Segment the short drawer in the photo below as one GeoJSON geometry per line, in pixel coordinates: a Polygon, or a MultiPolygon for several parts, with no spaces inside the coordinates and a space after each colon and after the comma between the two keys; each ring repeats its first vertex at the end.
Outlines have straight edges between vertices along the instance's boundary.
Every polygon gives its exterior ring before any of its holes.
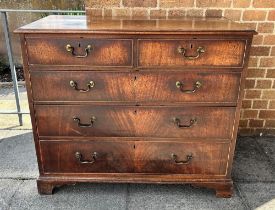
{"type": "Polygon", "coordinates": [[[246,42],[245,40],[202,40],[198,39],[194,40],[154,40],[140,39],[138,42],[138,66],[143,67],[157,67],[155,68],[163,67],[167,68],[184,67],[191,67],[189,68],[198,67],[242,67],[244,58],[246,42]]]}
{"type": "Polygon", "coordinates": [[[113,173],[134,172],[133,154],[132,149],[133,143],[128,143],[99,141],[85,142],[78,141],[67,143],[69,142],[47,141],[41,141],[40,143],[42,159],[42,162],[44,173],[91,173],[95,172],[102,173],[113,173]]]}
{"type": "Polygon", "coordinates": [[[132,106],[117,106],[107,105],[103,106],[89,105],[36,105],[35,110],[38,127],[38,132],[40,136],[82,136],[111,137],[141,137],[184,138],[208,138],[231,139],[235,114],[235,107],[166,107],[144,106],[140,107],[132,106]]]}
{"type": "Polygon", "coordinates": [[[136,142],[135,149],[135,172],[140,173],[152,173],[185,174],[218,175],[226,175],[226,169],[228,160],[229,148],[229,143],[201,143],[193,141],[194,142],[186,142],[182,143],[178,142],[168,142],[164,143],[160,142],[136,142]]]}
{"type": "Polygon", "coordinates": [[[35,101],[104,101],[135,101],[134,96],[134,92],[133,83],[134,77],[131,77],[130,73],[124,72],[112,72],[82,71],[37,71],[35,70],[31,72],[31,81],[32,85],[33,97],[35,101]]]}
{"type": "Polygon", "coordinates": [[[52,38],[41,37],[37,38],[28,38],[26,39],[28,55],[28,61],[30,65],[34,64],[43,65],[69,65],[92,66],[132,66],[133,48],[133,44],[132,40],[114,39],[104,39],[82,38],[79,37],[75,38],[67,37],[69,38],[52,38]]]}
{"type": "Polygon", "coordinates": [[[220,71],[212,73],[203,72],[196,72],[164,71],[157,71],[151,72],[143,71],[136,75],[135,84],[136,101],[145,102],[171,103],[187,103],[192,102],[197,103],[237,103],[240,85],[240,73],[224,73],[220,71]]]}

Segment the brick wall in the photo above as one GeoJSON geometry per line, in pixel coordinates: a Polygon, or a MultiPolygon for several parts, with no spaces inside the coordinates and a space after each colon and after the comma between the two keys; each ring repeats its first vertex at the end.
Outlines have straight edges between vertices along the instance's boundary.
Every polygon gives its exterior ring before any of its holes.
{"type": "Polygon", "coordinates": [[[132,16],[160,16],[164,17],[181,16],[196,16],[219,17],[224,16],[235,21],[243,22],[260,33],[254,37],[246,83],[245,98],[243,102],[239,132],[242,135],[258,135],[262,133],[264,135],[275,135],[275,44],[275,31],[274,27],[275,19],[275,0],[86,0],[87,12],[88,15],[121,16],[125,15],[132,16]]]}

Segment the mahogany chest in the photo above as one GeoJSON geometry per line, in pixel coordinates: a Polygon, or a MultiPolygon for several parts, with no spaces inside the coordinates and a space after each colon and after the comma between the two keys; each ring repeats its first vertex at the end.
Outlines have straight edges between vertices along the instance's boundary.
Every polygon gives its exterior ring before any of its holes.
{"type": "Polygon", "coordinates": [[[20,35],[23,55],[25,75],[38,163],[40,175],[37,181],[39,194],[51,194],[55,186],[80,182],[171,183],[185,183],[215,189],[217,197],[230,197],[232,193],[231,171],[243,93],[244,81],[252,38],[255,31],[247,29],[242,25],[226,19],[177,18],[171,19],[150,19],[121,17],[117,18],[94,18],[82,16],[49,16],[16,30],[20,35]]]}

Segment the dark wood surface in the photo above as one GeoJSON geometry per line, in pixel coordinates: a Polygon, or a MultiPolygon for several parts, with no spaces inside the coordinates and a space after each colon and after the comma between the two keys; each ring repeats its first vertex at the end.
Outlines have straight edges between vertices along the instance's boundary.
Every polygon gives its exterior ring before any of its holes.
{"type": "Polygon", "coordinates": [[[31,72],[32,81],[33,95],[35,101],[106,101],[130,101],[135,102],[134,83],[134,74],[127,72],[110,72],[80,71],[59,71],[59,72],[50,70],[48,71],[41,71],[40,72],[38,68],[31,72]],[[77,89],[72,88],[70,85],[70,81],[73,81],[77,83],[77,89]],[[90,81],[94,81],[94,87],[89,89],[87,85],[88,85],[90,81]],[[59,91],[54,91],[50,94],[48,94],[49,88],[59,91]],[[86,90],[90,90],[87,92],[80,92],[79,89],[86,90]]]}
{"type": "Polygon", "coordinates": [[[231,172],[245,79],[252,37],[255,32],[238,23],[223,19],[183,18],[161,19],[151,19],[122,17],[118,18],[99,18],[64,16],[50,16],[16,30],[20,35],[23,55],[24,69],[40,175],[37,182],[39,193],[44,194],[51,194],[54,187],[79,182],[178,183],[190,183],[197,186],[215,189],[217,197],[231,197],[232,190],[231,172]],[[74,52],[68,51],[67,44],[74,46],[74,52]],[[199,47],[203,47],[203,52],[198,54],[199,47]],[[93,160],[95,163],[80,163],[93,160]],[[77,87],[70,85],[71,80],[77,87]],[[90,44],[90,51],[85,49],[90,44]],[[184,53],[179,47],[185,49],[184,53]],[[86,92],[79,91],[90,89],[86,92]]]}
{"type": "Polygon", "coordinates": [[[189,142],[182,143],[178,142],[167,142],[163,143],[155,142],[139,142],[135,143],[135,172],[142,173],[159,173],[174,174],[191,174],[214,175],[226,175],[226,165],[227,163],[229,150],[228,149],[228,144],[222,143],[200,143],[193,141],[189,142]],[[187,156],[191,154],[192,158],[188,163],[182,164],[177,164],[171,156],[173,154],[177,156],[176,161],[179,162],[184,162],[188,161],[187,156]]]}
{"type": "Polygon", "coordinates": [[[29,58],[29,64],[52,65],[80,65],[103,66],[132,66],[132,40],[89,39],[85,38],[67,38],[62,37],[52,38],[42,37],[40,38],[31,38],[27,39],[27,47],[29,58]],[[89,45],[91,45],[91,50],[88,54],[87,58],[82,59],[72,56],[72,54],[66,50],[66,46],[69,44],[74,47],[74,51],[76,55],[85,55],[85,48],[89,45]]]}
{"type": "Polygon", "coordinates": [[[151,107],[142,106],[138,107],[134,106],[110,106],[72,105],[38,105],[35,106],[38,125],[38,133],[42,136],[78,136],[125,137],[141,137],[186,138],[206,138],[231,139],[235,113],[235,107],[185,107],[183,106],[179,107],[149,106],[151,107]],[[181,125],[190,126],[190,119],[196,119],[196,123],[190,128],[179,128],[173,119],[179,118],[181,125]],[[94,116],[97,120],[89,127],[79,127],[78,123],[73,120],[75,117],[79,118],[81,123],[90,125],[91,119],[94,116]]]}
{"type": "Polygon", "coordinates": [[[45,173],[133,173],[149,173],[172,174],[183,174],[191,176],[204,175],[226,175],[226,165],[228,161],[228,143],[210,143],[188,142],[183,143],[179,142],[169,142],[163,143],[157,142],[127,141],[129,142],[110,141],[105,141],[80,142],[48,141],[44,141],[40,144],[43,157],[43,167],[45,173]],[[76,151],[80,153],[85,161],[93,161],[92,155],[95,151],[98,155],[93,163],[80,163],[75,156],[76,151]],[[171,155],[173,154],[177,155],[176,161],[186,161],[186,155],[192,155],[192,159],[187,164],[177,164],[171,155]]]}
{"type": "Polygon", "coordinates": [[[245,47],[245,40],[202,40],[197,39],[193,40],[144,40],[140,39],[142,40],[138,40],[138,66],[145,67],[160,67],[171,68],[176,66],[185,67],[190,67],[206,66],[209,68],[217,66],[221,67],[223,66],[238,67],[242,67],[245,47]],[[197,50],[199,47],[203,47],[206,52],[202,53],[198,59],[191,60],[187,59],[180,53],[176,50],[180,47],[183,47],[186,51],[186,56],[194,56],[198,55],[197,50]]]}
{"type": "Polygon", "coordinates": [[[81,16],[58,16],[52,15],[27,25],[23,26],[15,31],[17,33],[52,33],[56,32],[67,33],[82,33],[80,32],[88,33],[92,32],[96,33],[99,32],[101,33],[105,31],[109,33],[114,32],[120,33],[135,32],[141,33],[148,32],[159,32],[163,33],[168,32],[168,33],[175,32],[185,32],[189,34],[193,32],[210,33],[210,34],[223,32],[222,33],[230,32],[228,33],[237,32],[244,34],[255,34],[255,31],[244,25],[225,18],[210,18],[188,17],[175,17],[168,19],[158,18],[158,17],[149,19],[146,17],[103,17],[81,16]]]}
{"type": "Polygon", "coordinates": [[[135,93],[136,101],[146,102],[156,102],[160,104],[164,104],[164,102],[183,102],[218,103],[235,103],[238,98],[238,93],[240,82],[240,72],[229,73],[225,73],[220,70],[216,70],[212,72],[193,71],[176,71],[178,72],[170,71],[161,72],[159,71],[143,72],[141,71],[135,75],[135,93]],[[182,84],[181,88],[176,87],[176,82],[181,82],[182,84]],[[195,86],[196,82],[200,82],[201,86],[196,89],[195,86]],[[189,90],[196,90],[193,93],[185,92],[189,90]]]}
{"type": "Polygon", "coordinates": [[[87,143],[80,142],[76,141],[72,143],[68,143],[51,141],[43,141],[41,144],[41,150],[43,158],[43,168],[45,173],[90,173],[94,172],[103,173],[127,173],[134,172],[134,159],[132,150],[135,145],[131,142],[118,142],[108,141],[110,142],[102,141],[94,141],[87,143]],[[82,155],[82,160],[87,161],[93,161],[92,155],[94,152],[98,153],[94,163],[81,164],[77,158],[76,160],[75,153],[78,152],[82,155]]]}
{"type": "Polygon", "coordinates": [[[218,70],[211,72],[190,71],[186,72],[178,71],[154,71],[148,72],[144,71],[136,72],[96,71],[54,71],[49,69],[49,71],[41,71],[37,68],[31,72],[33,95],[35,101],[48,102],[61,101],[96,101],[107,102],[122,101],[135,103],[138,102],[142,103],[151,102],[159,104],[168,104],[172,102],[178,102],[221,103],[236,103],[238,96],[240,81],[240,72],[229,73],[218,70]],[[197,81],[201,82],[201,87],[197,89],[194,93],[184,92],[188,90],[193,90],[197,81]],[[77,84],[78,90],[76,90],[70,86],[70,81],[75,81],[77,84]],[[95,86],[89,89],[87,86],[91,80],[95,86]],[[182,88],[179,88],[175,85],[178,81],[182,83],[182,88]],[[48,94],[48,89],[58,90],[48,94]],[[78,89],[89,90],[88,92],[80,92],[78,89]]]}

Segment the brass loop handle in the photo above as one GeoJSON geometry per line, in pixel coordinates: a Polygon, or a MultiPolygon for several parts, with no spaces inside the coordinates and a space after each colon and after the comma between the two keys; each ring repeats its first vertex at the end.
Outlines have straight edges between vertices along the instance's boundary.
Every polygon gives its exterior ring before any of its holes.
{"type": "Polygon", "coordinates": [[[69,83],[72,88],[82,93],[83,93],[87,92],[91,90],[91,87],[92,89],[95,85],[94,81],[90,81],[87,85],[87,89],[78,89],[78,87],[77,82],[76,82],[72,80],[69,82],[69,83]]]}
{"type": "Polygon", "coordinates": [[[74,117],[73,120],[77,123],[78,127],[84,127],[82,128],[92,127],[95,121],[96,121],[96,117],[94,116],[92,116],[90,120],[90,124],[87,124],[81,123],[81,121],[78,117],[74,117]]]}
{"type": "Polygon", "coordinates": [[[79,163],[84,164],[92,164],[96,162],[97,156],[98,155],[97,152],[92,153],[92,159],[91,161],[85,160],[82,159],[82,154],[80,152],[76,152],[75,154],[75,158],[77,159],[79,163]]]}
{"type": "Polygon", "coordinates": [[[199,46],[196,51],[197,51],[197,55],[193,56],[187,56],[186,54],[187,50],[183,47],[179,46],[178,49],[178,53],[182,54],[184,58],[188,59],[189,60],[193,60],[199,58],[204,52],[205,54],[205,50],[204,47],[199,46]]]}
{"type": "Polygon", "coordinates": [[[186,156],[186,160],[182,161],[179,161],[177,155],[173,153],[172,152],[171,156],[173,163],[177,164],[178,165],[186,165],[190,163],[193,157],[192,154],[186,156]]]}
{"type": "Polygon", "coordinates": [[[85,54],[83,55],[76,55],[74,51],[74,47],[69,44],[67,44],[66,47],[67,52],[71,53],[72,55],[73,56],[77,58],[83,58],[87,57],[89,53],[92,49],[92,46],[91,45],[87,45],[87,47],[85,49],[85,54]]]}
{"type": "Polygon", "coordinates": [[[176,82],[176,87],[180,89],[181,92],[189,94],[191,93],[195,93],[202,85],[203,84],[199,81],[196,81],[193,86],[193,89],[191,90],[185,90],[183,89],[184,83],[179,81],[176,82]]]}
{"type": "Polygon", "coordinates": [[[178,118],[174,118],[174,122],[178,128],[191,128],[192,127],[196,124],[197,120],[198,119],[194,118],[190,119],[190,121],[189,125],[182,125],[180,119],[178,118]]]}

